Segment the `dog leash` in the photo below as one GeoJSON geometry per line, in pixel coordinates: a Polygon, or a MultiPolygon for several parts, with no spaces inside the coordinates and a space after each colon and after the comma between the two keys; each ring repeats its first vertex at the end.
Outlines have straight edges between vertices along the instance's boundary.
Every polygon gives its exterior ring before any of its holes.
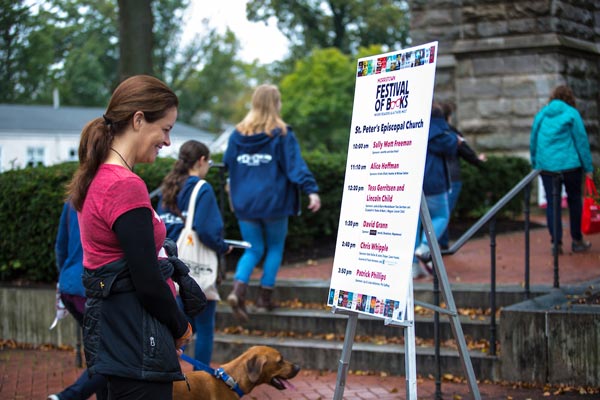
{"type": "Polygon", "coordinates": [[[181,354],[181,358],[195,367],[196,369],[204,371],[210,374],[216,378],[221,380],[232,390],[238,394],[241,399],[245,394],[241,389],[236,381],[232,377],[227,374],[223,368],[214,369],[207,365],[197,360],[196,360],[185,354],[181,354]]]}

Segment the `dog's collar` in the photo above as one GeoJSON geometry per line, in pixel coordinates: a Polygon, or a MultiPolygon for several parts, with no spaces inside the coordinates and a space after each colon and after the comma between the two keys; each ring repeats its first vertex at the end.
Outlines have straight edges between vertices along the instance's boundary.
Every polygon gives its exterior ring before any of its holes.
{"type": "MultiPolygon", "coordinates": [[[[232,390],[238,394],[241,399],[245,394],[241,389],[235,380],[225,372],[223,368],[214,369],[207,365],[186,355],[182,353],[181,358],[194,366],[198,369],[208,372],[216,378],[221,380],[232,390]]],[[[189,383],[188,388],[189,390],[189,383]]]]}
{"type": "Polygon", "coordinates": [[[245,394],[241,389],[238,384],[232,377],[227,374],[223,368],[218,368],[218,369],[214,371],[213,375],[217,378],[223,381],[229,388],[235,392],[241,397],[245,394]]]}

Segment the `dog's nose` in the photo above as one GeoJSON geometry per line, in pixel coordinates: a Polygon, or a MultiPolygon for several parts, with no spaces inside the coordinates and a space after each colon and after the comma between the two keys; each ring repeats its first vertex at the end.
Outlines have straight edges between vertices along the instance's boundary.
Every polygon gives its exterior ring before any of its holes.
{"type": "Polygon", "coordinates": [[[299,365],[295,364],[293,364],[293,376],[296,376],[299,372],[301,369],[301,367],[299,365]]]}

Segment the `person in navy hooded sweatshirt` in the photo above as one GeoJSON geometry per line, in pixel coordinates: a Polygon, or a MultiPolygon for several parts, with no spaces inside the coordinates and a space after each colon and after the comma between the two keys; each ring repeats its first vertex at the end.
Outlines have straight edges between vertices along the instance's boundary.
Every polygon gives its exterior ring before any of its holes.
{"type": "Polygon", "coordinates": [[[237,265],[234,280],[234,287],[227,300],[239,320],[244,321],[248,319],[245,303],[247,286],[253,270],[264,256],[263,271],[260,281],[260,291],[256,304],[258,309],[272,310],[275,306],[271,299],[278,271],[282,260],[289,216],[298,215],[300,209],[298,189],[308,195],[308,209],[315,213],[321,206],[316,180],[301,156],[299,144],[291,127],[286,124],[280,116],[281,106],[281,96],[277,86],[264,84],[257,87],[253,95],[251,109],[231,134],[223,160],[229,172],[230,199],[244,240],[250,242],[252,247],[245,250],[237,265]]]}
{"type": "MultiPolygon", "coordinates": [[[[423,184],[423,192],[431,218],[433,228],[437,241],[441,237],[448,225],[450,216],[449,201],[449,193],[451,186],[451,182],[447,163],[447,159],[456,155],[459,143],[464,139],[453,133],[445,118],[443,109],[439,103],[434,102],[432,106],[423,184]]],[[[416,238],[415,259],[413,263],[413,278],[420,278],[426,272],[433,275],[432,262],[429,245],[424,231],[416,238]],[[423,267],[424,271],[418,267],[423,267]]]]}

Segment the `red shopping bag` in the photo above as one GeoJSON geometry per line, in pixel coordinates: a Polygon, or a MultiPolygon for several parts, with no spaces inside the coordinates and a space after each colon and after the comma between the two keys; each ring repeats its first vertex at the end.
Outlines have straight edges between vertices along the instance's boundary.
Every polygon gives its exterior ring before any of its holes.
{"type": "Polygon", "coordinates": [[[597,190],[593,180],[586,175],[585,192],[584,197],[581,228],[583,233],[588,235],[591,234],[600,233],[600,202],[597,190]]]}

